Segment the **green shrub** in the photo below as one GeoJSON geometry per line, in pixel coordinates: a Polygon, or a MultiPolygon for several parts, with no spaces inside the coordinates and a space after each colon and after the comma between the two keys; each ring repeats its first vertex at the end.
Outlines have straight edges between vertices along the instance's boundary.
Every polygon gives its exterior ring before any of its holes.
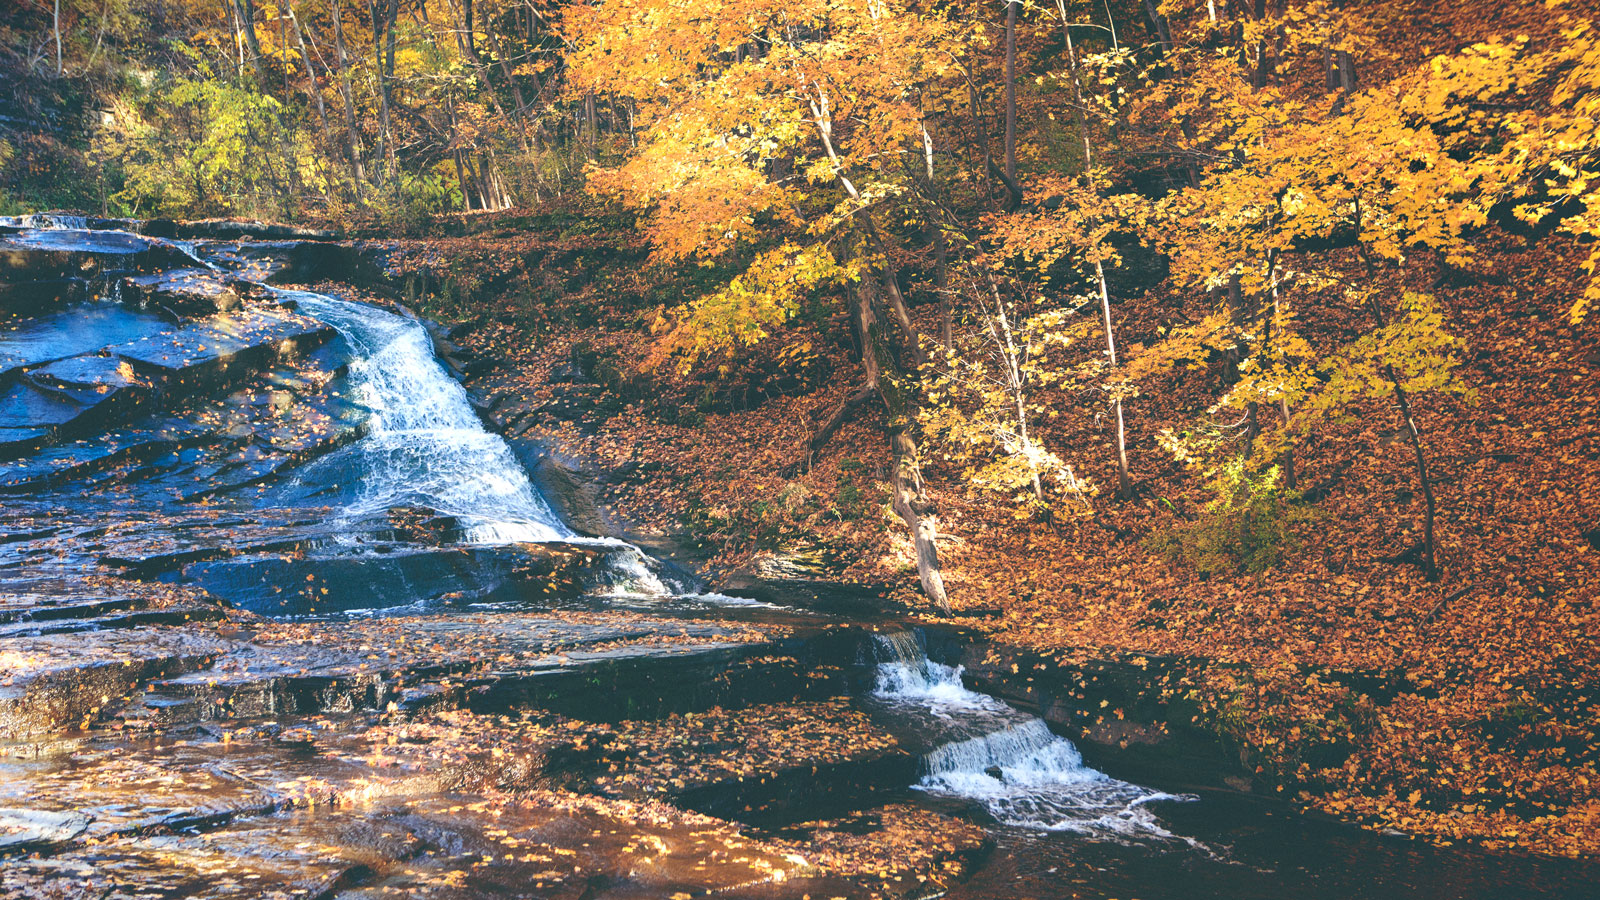
{"type": "Polygon", "coordinates": [[[1178,563],[1189,565],[1205,577],[1242,572],[1259,573],[1271,569],[1299,546],[1294,528],[1317,517],[1317,510],[1305,503],[1298,492],[1280,487],[1278,467],[1274,466],[1261,473],[1251,473],[1242,459],[1227,463],[1212,485],[1216,496],[1195,520],[1156,532],[1144,541],[1145,547],[1178,563]]]}

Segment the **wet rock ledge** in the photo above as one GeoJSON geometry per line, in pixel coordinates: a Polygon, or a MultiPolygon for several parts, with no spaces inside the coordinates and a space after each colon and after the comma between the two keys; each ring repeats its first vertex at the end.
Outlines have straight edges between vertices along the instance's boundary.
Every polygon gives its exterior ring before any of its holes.
{"type": "MultiPolygon", "coordinates": [[[[267,285],[383,277],[381,248],[261,223],[120,222],[58,216],[0,223],[0,897],[382,898],[927,897],[964,875],[989,846],[976,825],[908,802],[918,760],[848,700],[867,634],[822,620],[688,608],[616,608],[601,577],[627,548],[590,542],[482,546],[463,541],[464,524],[430,509],[402,507],[344,522],[318,494],[277,502],[299,467],[362,438],[372,417],[348,377],[353,354],[343,338],[267,285]]],[[[444,347],[461,376],[486,369],[470,352],[444,347]]]]}

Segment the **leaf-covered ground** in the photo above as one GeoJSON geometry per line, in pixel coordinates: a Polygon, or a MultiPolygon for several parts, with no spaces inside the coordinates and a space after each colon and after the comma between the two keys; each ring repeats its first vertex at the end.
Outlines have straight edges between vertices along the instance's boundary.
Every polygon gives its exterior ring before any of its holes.
{"type": "MultiPolygon", "coordinates": [[[[1430,584],[1417,564],[1422,504],[1396,409],[1376,402],[1319,430],[1297,452],[1300,482],[1317,509],[1283,564],[1262,574],[1203,577],[1144,548],[1141,540],[1195,515],[1206,499],[1201,484],[1155,444],[1156,433],[1196,421],[1216,395],[1218,372],[1182,367],[1147,377],[1128,409],[1135,501],[1098,495],[1092,517],[1026,518],[1005,497],[974,490],[931,451],[923,469],[940,508],[941,552],[956,605],[1008,643],[1090,655],[1123,652],[1196,656],[1219,663],[1172,687],[1202,699],[1219,727],[1248,744],[1264,776],[1304,803],[1363,823],[1497,848],[1576,856],[1600,849],[1600,732],[1596,584],[1600,584],[1600,450],[1593,431],[1600,399],[1600,349],[1591,326],[1572,326],[1565,317],[1584,247],[1489,231],[1468,270],[1413,266],[1408,276],[1428,284],[1378,284],[1386,290],[1428,290],[1440,298],[1447,329],[1467,343],[1461,374],[1470,395],[1420,399],[1417,419],[1438,484],[1443,579],[1430,584]],[[1370,678],[1340,680],[1325,672],[1354,672],[1370,678]]],[[[461,240],[441,252],[462,272],[484,251],[508,258],[506,280],[485,306],[437,311],[477,322],[462,343],[512,361],[487,380],[534,408],[573,405],[577,413],[529,418],[529,431],[575,455],[646,474],[610,483],[604,499],[633,519],[720,538],[710,571],[729,571],[762,550],[799,546],[827,550],[845,580],[893,583],[907,604],[918,605],[910,553],[887,507],[887,455],[871,408],[845,426],[814,461],[802,458],[803,442],[853,388],[856,368],[825,303],[742,360],[681,374],[638,369],[652,341],[647,313],[661,293],[638,264],[587,265],[593,280],[535,315],[492,298],[528,296],[514,241],[461,240]]],[[[1041,440],[1101,485],[1115,484],[1113,435],[1098,399],[1066,392],[1043,399],[1057,413],[1040,424],[1041,440]]],[[[1205,312],[1161,288],[1115,305],[1118,329],[1134,348],[1205,312]]],[[[1366,328],[1357,311],[1307,301],[1300,328],[1314,344],[1335,345],[1366,328]]],[[[1334,253],[1334,262],[1359,275],[1358,260],[1334,253]]],[[[915,312],[930,331],[936,310],[922,305],[915,312]]]]}

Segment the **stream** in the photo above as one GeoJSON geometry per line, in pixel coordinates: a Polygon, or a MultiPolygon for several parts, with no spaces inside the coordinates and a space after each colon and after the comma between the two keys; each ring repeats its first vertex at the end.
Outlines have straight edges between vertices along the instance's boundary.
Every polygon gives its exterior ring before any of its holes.
{"type": "MultiPolygon", "coordinates": [[[[394,311],[303,289],[269,288],[277,304],[329,326],[338,336],[311,356],[328,397],[327,416],[350,425],[304,458],[253,445],[246,450],[173,440],[171,422],[132,425],[113,452],[135,440],[166,441],[135,468],[66,468],[48,451],[17,465],[10,478],[37,478],[42,504],[78,504],[86,488],[104,508],[132,518],[157,510],[191,515],[194,482],[246,472],[229,491],[205,500],[280,541],[291,535],[302,557],[328,569],[350,564],[343,606],[321,600],[270,614],[310,619],[523,608],[496,585],[441,604],[424,578],[461,578],[462,562],[531,544],[574,546],[597,553],[586,587],[592,597],[659,616],[732,621],[839,623],[827,617],[715,594],[625,541],[577,535],[552,509],[503,437],[486,428],[466,390],[439,362],[425,324],[394,311]],[[405,562],[442,551],[393,539],[388,521],[395,508],[419,508],[449,521],[442,549],[456,553],[443,575],[405,562]],[[98,493],[108,471],[125,480],[98,493]]],[[[1044,721],[967,687],[960,669],[931,659],[919,631],[881,630],[871,645],[872,687],[851,700],[922,761],[918,781],[889,788],[910,802],[980,821],[994,840],[994,851],[949,897],[971,900],[1096,898],[1272,900],[1355,900],[1359,898],[1575,898],[1600,896],[1587,863],[1477,855],[1358,830],[1293,813],[1288,807],[1236,794],[1141,786],[1103,771],[1044,721]]],[[[42,362],[152,339],[171,326],[154,314],[97,302],[12,325],[0,347],[31,366],[42,362]]],[[[247,561],[194,556],[160,578],[249,591],[276,577],[285,562],[265,554],[247,561]]],[[[37,217],[18,222],[34,246],[114,252],[134,235],[85,229],[84,219],[37,217]]],[[[166,243],[191,258],[208,260],[204,245],[166,243]]],[[[275,391],[294,379],[275,373],[266,386],[275,391]]],[[[253,394],[237,404],[243,409],[263,407],[253,394]]],[[[95,452],[80,440],[71,453],[95,452]]],[[[59,566],[85,564],[68,554],[59,566]]]]}

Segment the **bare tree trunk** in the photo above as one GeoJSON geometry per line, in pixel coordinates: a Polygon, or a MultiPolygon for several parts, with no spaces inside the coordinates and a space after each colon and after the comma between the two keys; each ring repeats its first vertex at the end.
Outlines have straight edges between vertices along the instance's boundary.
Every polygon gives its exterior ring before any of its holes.
{"type": "MultiPolygon", "coordinates": [[[[516,115],[508,116],[494,89],[486,67],[472,48],[472,41],[469,24],[470,5],[463,0],[461,8],[453,0],[448,5],[453,18],[457,19],[457,45],[464,59],[472,69],[491,105],[501,118],[509,118],[516,124],[521,148],[526,151],[530,148],[527,130],[521,114],[520,90],[516,92],[519,105],[516,115]]],[[[515,83],[513,79],[512,86],[515,90],[515,83]]],[[[490,26],[492,37],[492,20],[490,26]]]]}
{"type": "Polygon", "coordinates": [[[292,0],[285,0],[286,17],[293,26],[294,35],[300,52],[307,80],[307,89],[314,101],[320,126],[320,134],[325,134],[329,131],[325,105],[321,90],[318,85],[315,73],[299,21],[295,13],[292,0]]]}
{"type": "MultiPolygon", "coordinates": [[[[1432,582],[1438,579],[1440,574],[1437,564],[1435,532],[1436,500],[1422,441],[1409,398],[1394,367],[1386,363],[1384,370],[1394,391],[1402,422],[1414,454],[1414,465],[1425,502],[1424,533],[1424,574],[1432,582]]],[[[1369,307],[1380,329],[1386,327],[1387,322],[1381,306],[1376,299],[1369,298],[1369,307]]]]}
{"type": "Polygon", "coordinates": [[[1424,537],[1424,573],[1429,581],[1437,581],[1440,575],[1436,559],[1435,520],[1436,514],[1436,501],[1420,435],[1407,394],[1392,366],[1386,366],[1386,373],[1392,384],[1408,438],[1414,453],[1416,471],[1425,502],[1424,537]]]}
{"type": "Polygon", "coordinates": [[[55,74],[58,79],[64,75],[63,50],[61,20],[61,0],[55,0],[53,11],[53,27],[56,61],[55,74]]]}
{"type": "Polygon", "coordinates": [[[261,49],[255,26],[255,14],[253,0],[234,0],[240,21],[240,30],[246,44],[254,71],[258,78],[264,74],[264,67],[261,49]]]}
{"type": "Polygon", "coordinates": [[[1005,83],[1006,105],[1004,162],[1006,176],[1014,183],[1017,179],[1016,156],[1016,127],[1017,121],[1015,64],[1016,52],[1016,38],[1017,0],[1007,0],[1006,34],[1005,83]]]}
{"type": "Polygon", "coordinates": [[[990,324],[991,335],[1001,350],[1005,368],[1006,381],[1015,409],[1020,447],[1028,466],[1032,490],[1037,501],[1043,502],[1044,496],[1033,443],[1029,433],[1025,386],[1020,353],[1013,338],[1003,299],[992,277],[988,282],[989,292],[996,309],[990,324]]]}
{"type": "Polygon", "coordinates": [[[379,154],[384,160],[384,180],[392,179],[396,168],[391,125],[391,84],[394,41],[394,25],[398,10],[398,0],[371,0],[374,57],[377,68],[380,108],[379,154]],[[389,50],[387,64],[385,57],[385,42],[389,50]]]}
{"type": "Polygon", "coordinates": [[[1155,74],[1158,79],[1164,79],[1169,73],[1164,60],[1174,46],[1169,23],[1165,15],[1160,12],[1158,0],[1144,0],[1145,10],[1158,39],[1158,59],[1163,60],[1156,65],[1155,74]]]}
{"type": "MultiPolygon", "coordinates": [[[[1126,431],[1123,399],[1119,388],[1114,400],[1119,481],[1119,497],[1124,500],[1132,499],[1133,491],[1126,448],[1126,431]]],[[[1101,261],[1095,260],[1095,274],[1102,305],[1102,311],[1111,371],[1114,375],[1119,367],[1110,305],[1108,286],[1101,261]]],[[[1079,110],[1084,150],[1084,165],[1086,177],[1093,181],[1092,169],[1093,155],[1088,130],[1087,115],[1076,75],[1076,57],[1073,51],[1069,30],[1067,38],[1070,62],[1074,70],[1072,79],[1074,94],[1079,110]]]]}
{"type": "MultiPolygon", "coordinates": [[[[943,581],[936,547],[937,523],[934,506],[925,491],[918,466],[916,445],[909,432],[914,417],[901,390],[885,388],[880,370],[885,361],[893,361],[875,322],[866,293],[871,280],[863,278],[857,287],[857,320],[862,343],[862,357],[869,384],[874,385],[887,413],[889,442],[894,459],[894,508],[911,531],[919,579],[925,594],[941,614],[949,615],[951,611],[943,581]]],[[[845,172],[832,139],[833,132],[828,97],[818,86],[817,97],[809,100],[815,126],[841,187],[858,205],[863,198],[845,172]]],[[[893,265],[886,261],[880,273],[881,282],[890,295],[904,338],[914,356],[920,359],[919,337],[907,316],[893,265]]],[[[855,213],[866,235],[881,255],[884,246],[869,211],[863,206],[855,213]]]]}
{"type": "Polygon", "coordinates": [[[584,96],[585,140],[590,156],[595,155],[598,141],[598,126],[595,95],[593,91],[587,91],[584,96]]]}
{"type": "MultiPolygon", "coordinates": [[[[1278,321],[1281,316],[1278,275],[1277,277],[1277,250],[1269,252],[1268,262],[1271,291],[1271,320],[1266,327],[1265,340],[1269,344],[1274,339],[1278,321]]],[[[1294,446],[1286,441],[1286,446],[1280,458],[1280,466],[1284,474],[1286,487],[1291,490],[1297,490],[1297,479],[1294,446]]],[[[1279,401],[1279,408],[1283,421],[1283,428],[1287,431],[1290,422],[1291,410],[1287,397],[1280,394],[1279,401]]]]}
{"type": "Polygon", "coordinates": [[[985,187],[983,191],[986,202],[992,202],[993,198],[992,184],[988,180],[991,172],[1000,171],[994,164],[989,140],[988,125],[982,118],[978,93],[975,81],[969,76],[967,80],[970,108],[970,114],[974,130],[979,141],[982,157],[983,170],[980,179],[985,187]]]}
{"type": "Polygon", "coordinates": [[[936,545],[937,529],[935,511],[925,492],[918,467],[916,446],[907,432],[907,425],[891,426],[889,440],[894,459],[894,508],[911,531],[920,583],[926,596],[941,615],[950,616],[952,612],[944,584],[936,545]]]}
{"type": "Polygon", "coordinates": [[[330,6],[335,44],[334,57],[337,68],[336,74],[345,117],[346,134],[351,170],[358,194],[362,192],[366,176],[362,155],[360,135],[357,126],[352,87],[348,69],[348,57],[342,29],[341,0],[330,0],[330,6]]]}
{"type": "MultiPolygon", "coordinates": [[[[486,23],[486,33],[489,39],[491,51],[495,56],[503,78],[511,89],[517,107],[515,113],[519,128],[525,129],[524,122],[528,105],[501,46],[494,24],[494,20],[491,16],[486,23]]],[[[471,0],[465,0],[470,16],[471,0]]]]}
{"type": "MultiPolygon", "coordinates": [[[[1123,501],[1133,498],[1133,489],[1128,462],[1123,398],[1119,389],[1114,398],[1114,409],[1116,421],[1116,440],[1118,456],[1119,496],[1123,501]]],[[[1101,262],[1096,261],[1095,269],[1101,301],[1107,344],[1107,352],[1112,372],[1114,375],[1119,367],[1110,306],[1108,288],[1101,262]]]]}

